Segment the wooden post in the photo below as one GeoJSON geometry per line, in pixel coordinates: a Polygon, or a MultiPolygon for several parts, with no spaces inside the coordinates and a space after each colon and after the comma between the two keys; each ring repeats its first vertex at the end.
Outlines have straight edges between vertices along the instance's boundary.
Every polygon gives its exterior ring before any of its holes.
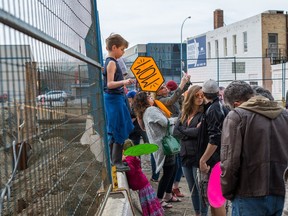
{"type": "Polygon", "coordinates": [[[36,118],[37,114],[36,113],[36,109],[33,109],[33,107],[36,107],[37,81],[37,77],[38,75],[36,65],[37,67],[37,62],[26,62],[25,67],[26,72],[25,81],[25,92],[24,115],[25,126],[23,129],[23,135],[22,139],[27,140],[35,134],[37,133],[36,122],[36,118]]]}

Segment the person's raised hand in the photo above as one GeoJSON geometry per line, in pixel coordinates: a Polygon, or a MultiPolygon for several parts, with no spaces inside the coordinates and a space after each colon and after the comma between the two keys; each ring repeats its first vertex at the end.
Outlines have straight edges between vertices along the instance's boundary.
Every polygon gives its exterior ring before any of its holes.
{"type": "Polygon", "coordinates": [[[187,82],[190,81],[190,77],[192,76],[185,74],[182,78],[180,83],[179,86],[179,87],[182,91],[184,87],[187,82]]]}

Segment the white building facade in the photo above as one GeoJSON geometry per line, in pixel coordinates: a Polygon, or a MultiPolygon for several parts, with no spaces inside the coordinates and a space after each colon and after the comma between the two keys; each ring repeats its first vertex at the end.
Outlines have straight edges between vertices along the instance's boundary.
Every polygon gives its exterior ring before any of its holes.
{"type": "MultiPolygon", "coordinates": [[[[218,27],[212,31],[196,36],[187,38],[187,60],[188,72],[191,76],[191,81],[194,83],[202,84],[204,80],[211,78],[217,80],[221,86],[226,86],[233,80],[243,80],[253,85],[263,86],[273,92],[277,87],[273,86],[273,73],[271,65],[274,60],[287,59],[287,30],[284,25],[287,25],[287,16],[281,11],[268,11],[235,23],[225,26],[218,27]]],[[[278,81],[274,83],[280,83],[278,81]]]]}

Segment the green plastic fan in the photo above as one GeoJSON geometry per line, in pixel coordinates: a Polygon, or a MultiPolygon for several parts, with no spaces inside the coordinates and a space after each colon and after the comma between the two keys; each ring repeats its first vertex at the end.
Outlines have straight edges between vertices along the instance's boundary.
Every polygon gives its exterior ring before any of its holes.
{"type": "Polygon", "coordinates": [[[145,143],[143,144],[136,145],[134,146],[129,148],[124,151],[124,155],[129,156],[139,156],[152,153],[158,150],[158,145],[154,144],[145,143]]]}

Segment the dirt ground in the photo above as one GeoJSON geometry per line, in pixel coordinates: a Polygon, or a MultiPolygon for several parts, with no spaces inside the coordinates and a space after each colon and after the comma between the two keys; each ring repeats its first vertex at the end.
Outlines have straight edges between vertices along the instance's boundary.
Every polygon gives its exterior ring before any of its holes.
{"type": "MultiPolygon", "coordinates": [[[[30,216],[35,215],[90,215],[94,215],[97,210],[97,201],[96,203],[97,192],[101,185],[101,177],[102,163],[97,162],[94,155],[91,153],[89,145],[83,145],[79,142],[72,142],[54,134],[54,137],[47,137],[42,140],[36,140],[31,143],[32,151],[28,161],[28,168],[17,172],[11,185],[11,193],[10,202],[6,197],[3,206],[3,210],[2,215],[4,216],[21,214],[30,216]]],[[[12,169],[12,159],[10,150],[3,152],[7,156],[1,158],[1,168],[7,167],[5,172],[1,171],[1,189],[10,177],[12,169]]]]}

